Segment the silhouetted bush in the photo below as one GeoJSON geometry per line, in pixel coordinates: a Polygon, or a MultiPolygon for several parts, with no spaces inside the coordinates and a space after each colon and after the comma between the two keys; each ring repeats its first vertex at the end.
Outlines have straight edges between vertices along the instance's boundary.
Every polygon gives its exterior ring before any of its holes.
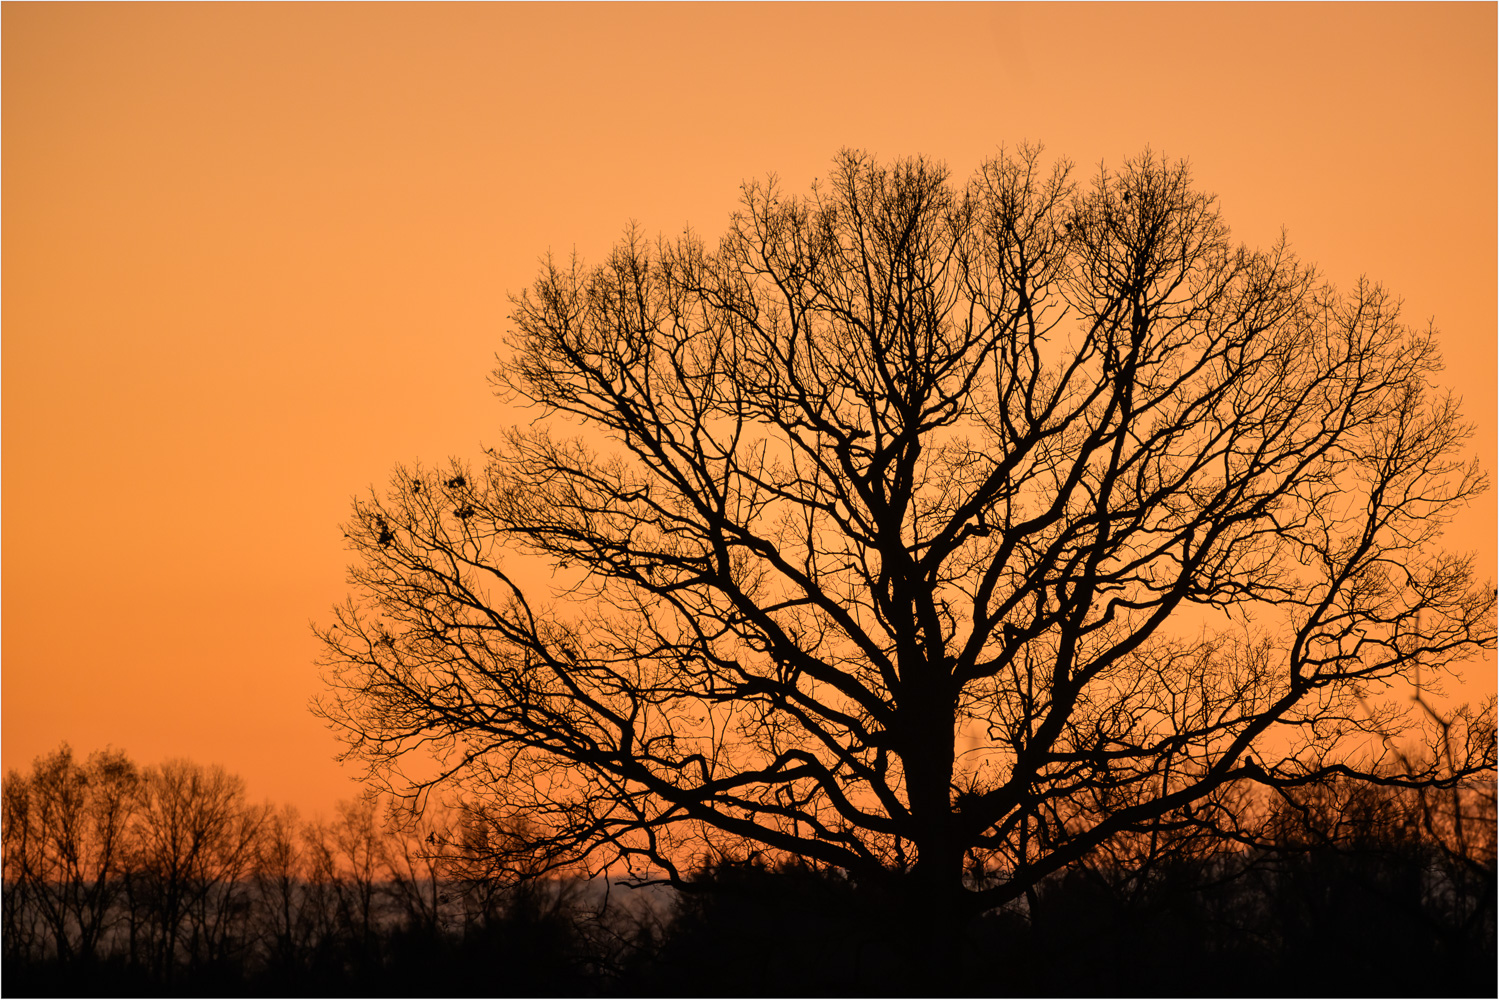
{"type": "Polygon", "coordinates": [[[759,864],[720,864],[700,873],[692,882],[693,890],[682,895],[654,969],[653,989],[668,994],[811,995],[875,994],[885,992],[898,968],[891,960],[894,946],[888,908],[877,894],[854,885],[837,872],[793,863],[773,869],[759,864]]]}

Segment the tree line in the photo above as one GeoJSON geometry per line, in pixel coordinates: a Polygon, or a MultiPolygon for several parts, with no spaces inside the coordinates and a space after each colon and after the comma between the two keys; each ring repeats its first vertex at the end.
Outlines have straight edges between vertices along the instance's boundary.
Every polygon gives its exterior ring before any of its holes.
{"type": "MultiPolygon", "coordinates": [[[[923,987],[903,958],[899,896],[842,868],[707,850],[678,890],[558,876],[519,879],[496,868],[491,859],[527,833],[482,805],[433,803],[419,816],[378,795],[341,802],[330,819],[303,819],[294,808],[251,803],[241,779],[219,767],[178,760],[142,767],[116,749],[79,757],[66,745],[5,776],[3,792],[3,940],[5,992],[12,995],[79,993],[653,994],[908,993],[923,987]]],[[[1435,794],[1394,786],[1332,781],[1272,799],[1249,796],[1233,804],[1258,831],[1253,847],[1190,825],[1120,840],[969,924],[955,952],[948,988],[965,991],[1212,993],[1488,993],[1494,986],[1495,888],[1494,786],[1490,780],[1435,794]]]]}
{"type": "MultiPolygon", "coordinates": [[[[6,992],[215,992],[350,989],[420,993],[450,988],[449,978],[433,978],[430,964],[448,952],[448,969],[470,966],[469,951],[499,960],[516,946],[510,933],[497,948],[481,947],[503,926],[569,927],[552,935],[556,947],[581,949],[586,941],[602,963],[613,950],[594,940],[623,920],[620,903],[607,915],[596,906],[590,927],[573,934],[573,911],[589,887],[563,884],[509,892],[484,878],[471,862],[494,831],[482,810],[432,808],[420,817],[402,813],[375,795],[339,802],[331,819],[303,819],[293,807],[250,802],[242,779],[220,768],[178,759],[143,768],[117,749],[96,751],[81,759],[65,744],[24,771],[8,770],[3,789],[3,944],[6,992]],[[400,981],[403,970],[420,978],[400,981]]],[[[525,949],[528,964],[563,957],[533,943],[525,949]]],[[[651,927],[649,912],[633,915],[640,934],[651,927]]],[[[584,960],[577,975],[591,974],[584,960]]]]}

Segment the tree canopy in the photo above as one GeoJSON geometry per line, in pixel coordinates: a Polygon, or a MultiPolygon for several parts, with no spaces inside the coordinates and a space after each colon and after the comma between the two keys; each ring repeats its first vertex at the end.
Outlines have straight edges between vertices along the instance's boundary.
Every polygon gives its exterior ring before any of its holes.
{"type": "Polygon", "coordinates": [[[1071,166],[1025,147],[985,162],[965,184],[922,157],[890,163],[846,150],[805,196],[753,181],[716,246],[693,233],[652,241],[631,229],[601,266],[548,258],[532,288],[512,299],[514,327],[493,378],[502,396],[540,409],[537,421],[508,430],[482,463],[399,467],[389,490],[357,500],[349,524],[354,595],[321,634],[330,693],[319,704],[357,758],[398,786],[406,760],[434,751],[442,770],[407,791],[457,785],[488,796],[515,821],[494,862],[521,874],[611,865],[680,882],[703,856],[796,858],[872,881],[898,874],[932,905],[971,914],[1015,898],[1098,848],[1165,829],[1255,839],[1243,792],[1345,778],[1444,787],[1494,765],[1492,706],[1458,711],[1422,731],[1422,703],[1385,695],[1434,690],[1442,675],[1495,642],[1495,592],[1438,539],[1450,516],[1487,487],[1454,399],[1434,384],[1441,366],[1434,330],[1404,323],[1396,298],[1368,280],[1338,291],[1281,243],[1262,251],[1235,244],[1212,196],[1193,189],[1187,165],[1146,153],[1079,183],[1071,166]]]}

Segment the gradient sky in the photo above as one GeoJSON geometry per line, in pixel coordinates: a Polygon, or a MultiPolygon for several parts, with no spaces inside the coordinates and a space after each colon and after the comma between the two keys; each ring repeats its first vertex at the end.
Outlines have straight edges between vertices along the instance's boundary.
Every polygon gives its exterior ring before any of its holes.
{"type": "MultiPolygon", "coordinates": [[[[306,706],[320,688],[310,625],[345,595],[342,522],[353,494],[383,481],[396,461],[473,458],[517,415],[491,397],[485,380],[507,325],[507,293],[528,286],[548,248],[599,261],[632,218],[648,232],[721,232],[743,179],[774,171],[800,192],[842,146],[944,159],[960,180],[1000,145],[1033,140],[1091,170],[1145,148],[1191,158],[1198,187],[1215,193],[1238,239],[1265,246],[1286,226],[1296,251],[1341,285],[1367,273],[1403,297],[1411,321],[1436,320],[1449,364],[1448,381],[1479,428],[1472,450],[1495,469],[1496,213],[1496,5],[922,6],[6,4],[0,11],[3,118],[3,765],[21,768],[65,738],[83,752],[112,743],[143,763],[181,755],[244,774],[251,794],[319,813],[357,790],[332,758],[338,746],[306,706]]],[[[1495,576],[1495,504],[1491,493],[1450,534],[1495,576]]],[[[1472,694],[1494,690],[1489,661],[1472,669],[1472,694]]]]}

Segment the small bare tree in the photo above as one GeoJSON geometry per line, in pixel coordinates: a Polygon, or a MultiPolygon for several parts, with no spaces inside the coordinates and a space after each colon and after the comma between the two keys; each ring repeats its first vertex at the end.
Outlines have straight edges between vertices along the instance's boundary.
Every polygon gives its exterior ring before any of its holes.
{"type": "Polygon", "coordinates": [[[11,770],[5,780],[5,845],[6,947],[24,948],[35,941],[39,921],[50,933],[52,953],[59,962],[90,961],[98,956],[101,942],[118,916],[114,909],[120,895],[127,859],[129,825],[135,810],[139,775],[133,763],[117,750],[96,751],[80,764],[66,743],[57,750],[36,759],[28,776],[11,770]]]}
{"type": "Polygon", "coordinates": [[[268,814],[258,842],[253,884],[257,909],[257,921],[270,967],[278,974],[295,974],[308,962],[317,940],[318,920],[314,899],[308,885],[311,863],[303,835],[304,825],[297,810],[289,805],[268,814]]]}
{"type": "Polygon", "coordinates": [[[432,808],[419,815],[398,807],[387,808],[382,849],[392,903],[411,930],[434,934],[445,925],[445,914],[449,891],[446,884],[449,866],[445,860],[451,852],[451,818],[443,812],[432,808]]]}
{"type": "Polygon", "coordinates": [[[132,831],[131,873],[127,887],[130,895],[132,955],[164,980],[170,980],[181,964],[193,968],[222,959],[226,947],[245,943],[229,939],[249,905],[248,893],[263,824],[270,811],[269,806],[251,806],[246,800],[243,780],[217,765],[206,766],[179,759],[148,768],[143,773],[132,831]]]}
{"type": "Polygon", "coordinates": [[[1199,821],[1234,832],[1219,790],[1236,782],[1288,788],[1336,776],[1441,786],[1493,765],[1491,705],[1453,758],[1407,774],[1389,749],[1420,721],[1394,698],[1419,670],[1427,682],[1494,643],[1495,591],[1474,581],[1472,557],[1441,551],[1437,537],[1453,513],[1486,488],[1455,401],[1431,383],[1440,366],[1434,331],[1406,326],[1391,295],[1365,280],[1339,293],[1281,244],[1261,252],[1234,245],[1211,197],[1191,188],[1187,167],[1146,154],[1083,185],[1026,147],[985,163],[965,186],[923,158],[888,165],[849,151],[805,198],[756,182],[716,248],[693,235],[650,243],[631,231],[602,267],[548,260],[532,289],[512,300],[515,331],[494,378],[499,391],[555,418],[508,431],[483,467],[399,468],[389,492],[357,501],[349,525],[355,595],[322,630],[330,692],[320,710],[348,739],[348,753],[396,783],[405,757],[436,748],[443,782],[489,797],[530,836],[495,855],[521,873],[621,863],[684,885],[686,865],[706,851],[800,858],[898,886],[911,918],[940,938],[953,921],[1007,901],[1115,839],[1199,821]]]}

